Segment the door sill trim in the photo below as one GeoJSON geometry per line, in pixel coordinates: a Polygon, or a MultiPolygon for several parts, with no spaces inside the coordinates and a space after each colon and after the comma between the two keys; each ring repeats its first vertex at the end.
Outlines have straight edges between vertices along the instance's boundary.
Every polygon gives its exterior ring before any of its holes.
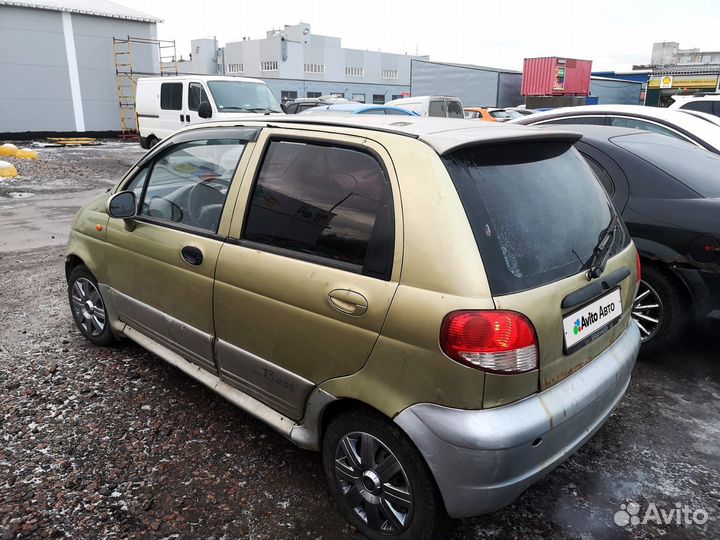
{"type": "Polygon", "coordinates": [[[219,377],[196,365],[186,360],[173,351],[149,337],[129,326],[126,325],[122,332],[127,337],[206,386],[229,401],[234,405],[250,414],[268,425],[287,438],[293,440],[292,433],[294,428],[300,427],[294,421],[247,394],[222,381],[219,377]]]}

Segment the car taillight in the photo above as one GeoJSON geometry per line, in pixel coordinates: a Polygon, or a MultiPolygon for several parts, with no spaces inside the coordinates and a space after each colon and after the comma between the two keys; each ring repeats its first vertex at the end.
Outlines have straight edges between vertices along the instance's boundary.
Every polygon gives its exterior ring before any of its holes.
{"type": "Polygon", "coordinates": [[[504,373],[520,373],[538,368],[538,351],[536,334],[531,322],[521,314],[509,311],[456,311],[448,314],[442,324],[440,334],[440,345],[444,353],[452,359],[468,366],[491,372],[504,373]]]}
{"type": "Polygon", "coordinates": [[[641,262],[640,257],[638,252],[636,255],[636,267],[637,271],[636,276],[636,283],[639,283],[641,279],[641,262]]]}

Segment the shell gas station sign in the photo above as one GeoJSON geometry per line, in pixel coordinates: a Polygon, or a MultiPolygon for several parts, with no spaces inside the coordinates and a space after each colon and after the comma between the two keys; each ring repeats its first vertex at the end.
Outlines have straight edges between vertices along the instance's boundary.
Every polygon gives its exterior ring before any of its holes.
{"type": "Polygon", "coordinates": [[[647,86],[652,89],[691,88],[716,88],[718,84],[718,75],[706,75],[694,76],[690,75],[684,76],[660,75],[660,76],[652,76],[647,86]]]}

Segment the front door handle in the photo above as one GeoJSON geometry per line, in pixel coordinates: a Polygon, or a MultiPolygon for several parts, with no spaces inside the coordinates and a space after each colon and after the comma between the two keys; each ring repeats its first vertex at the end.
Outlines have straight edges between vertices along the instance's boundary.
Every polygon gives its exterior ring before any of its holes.
{"type": "Polygon", "coordinates": [[[184,261],[191,265],[196,266],[202,264],[203,260],[203,254],[201,250],[197,247],[193,246],[184,246],[181,251],[181,255],[184,261]]]}
{"type": "Polygon", "coordinates": [[[354,291],[345,289],[334,289],[328,295],[328,302],[333,308],[342,313],[353,316],[362,316],[368,311],[368,301],[363,295],[354,291]]]}

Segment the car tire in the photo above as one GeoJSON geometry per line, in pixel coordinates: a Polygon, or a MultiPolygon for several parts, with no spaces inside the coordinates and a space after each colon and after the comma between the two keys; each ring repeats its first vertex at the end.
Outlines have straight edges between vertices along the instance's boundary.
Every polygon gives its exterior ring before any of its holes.
{"type": "Polygon", "coordinates": [[[443,538],[449,521],[438,489],[424,459],[403,432],[388,419],[373,411],[360,410],[346,413],[336,417],[330,422],[324,436],[322,449],[324,470],[331,494],[342,515],[365,536],[373,540],[432,540],[443,538]]]}
{"type": "Polygon", "coordinates": [[[685,300],[686,296],[680,286],[673,277],[663,270],[649,264],[642,264],[642,274],[637,295],[633,303],[632,317],[640,329],[642,341],[641,353],[646,356],[652,356],[668,350],[675,346],[684,334],[690,319],[685,300]]]}
{"type": "Polygon", "coordinates": [[[155,145],[157,145],[159,141],[158,138],[153,135],[150,135],[147,139],[147,147],[148,149],[152,149],[155,145]]]}
{"type": "Polygon", "coordinates": [[[115,341],[108,317],[106,305],[99,288],[97,281],[91,272],[83,265],[78,265],[71,271],[68,280],[68,297],[73,318],[78,328],[86,339],[98,346],[107,346],[115,341]]]}

